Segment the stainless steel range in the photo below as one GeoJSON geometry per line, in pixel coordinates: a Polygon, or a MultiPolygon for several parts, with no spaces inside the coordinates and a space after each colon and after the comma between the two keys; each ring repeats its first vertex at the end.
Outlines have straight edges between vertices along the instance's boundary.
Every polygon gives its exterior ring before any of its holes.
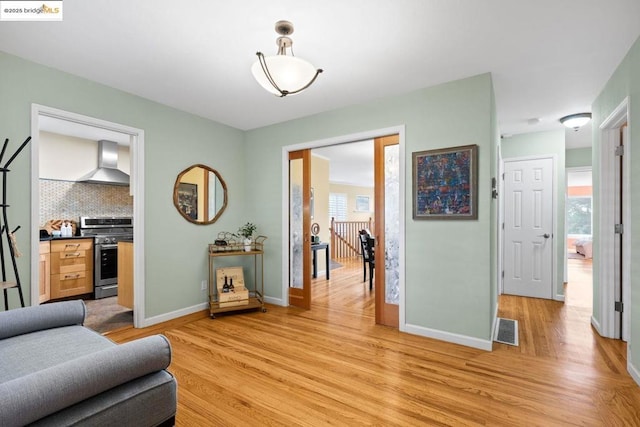
{"type": "Polygon", "coordinates": [[[121,241],[133,241],[133,217],[80,217],[80,232],[81,236],[90,237],[94,237],[94,290],[96,299],[108,297],[117,295],[117,272],[118,268],[117,259],[117,243],[121,241]]]}

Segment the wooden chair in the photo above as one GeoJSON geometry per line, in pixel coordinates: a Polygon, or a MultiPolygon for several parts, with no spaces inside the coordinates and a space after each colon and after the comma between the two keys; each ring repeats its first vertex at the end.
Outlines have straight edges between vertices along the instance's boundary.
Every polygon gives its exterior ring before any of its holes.
{"type": "Polygon", "coordinates": [[[366,230],[360,230],[359,235],[361,245],[361,249],[363,260],[363,281],[366,281],[366,276],[367,264],[369,271],[369,278],[370,290],[372,290],[373,284],[373,276],[375,265],[375,261],[374,240],[366,230]]]}

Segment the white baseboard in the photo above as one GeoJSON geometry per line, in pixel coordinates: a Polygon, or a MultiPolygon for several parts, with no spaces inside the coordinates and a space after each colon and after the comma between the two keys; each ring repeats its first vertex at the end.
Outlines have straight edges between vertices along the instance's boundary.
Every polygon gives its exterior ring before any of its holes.
{"type": "Polygon", "coordinates": [[[488,351],[492,351],[492,340],[485,340],[477,338],[431,329],[416,325],[405,324],[405,332],[429,338],[437,339],[443,341],[488,351]]]}
{"type": "Polygon", "coordinates": [[[592,316],[591,317],[591,324],[595,329],[599,335],[603,336],[599,322],[592,316]]]}
{"type": "Polygon", "coordinates": [[[265,303],[267,303],[284,307],[288,305],[289,304],[285,304],[283,300],[281,298],[277,298],[265,296],[264,299],[265,303]]]}
{"type": "Polygon", "coordinates": [[[560,294],[556,294],[556,297],[555,295],[554,300],[562,302],[566,301],[565,300],[565,295],[560,294]]]}
{"type": "MultiPolygon", "coordinates": [[[[491,331],[491,335],[492,339],[494,339],[497,332],[496,333],[496,329],[498,324],[498,305],[496,302],[496,307],[493,318],[491,331]]],[[[489,350],[492,351],[492,350],[493,349],[489,350]]]]}
{"type": "Polygon", "coordinates": [[[205,310],[209,309],[209,305],[206,301],[205,303],[198,304],[193,306],[171,312],[148,318],[145,318],[142,323],[142,325],[137,326],[141,328],[150,326],[167,321],[205,310]]]}
{"type": "Polygon", "coordinates": [[[630,362],[628,357],[627,368],[627,370],[635,382],[640,386],[640,371],[630,362]]]}

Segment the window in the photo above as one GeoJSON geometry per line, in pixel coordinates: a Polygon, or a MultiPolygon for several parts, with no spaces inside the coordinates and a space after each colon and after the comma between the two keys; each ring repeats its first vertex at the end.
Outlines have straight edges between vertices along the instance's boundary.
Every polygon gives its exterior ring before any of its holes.
{"type": "Polygon", "coordinates": [[[578,197],[569,197],[567,201],[567,234],[572,235],[592,235],[592,198],[587,196],[580,196],[578,197]]]}
{"type": "Polygon", "coordinates": [[[329,193],[329,223],[332,217],[337,221],[347,221],[347,195],[342,193],[329,193]]]}

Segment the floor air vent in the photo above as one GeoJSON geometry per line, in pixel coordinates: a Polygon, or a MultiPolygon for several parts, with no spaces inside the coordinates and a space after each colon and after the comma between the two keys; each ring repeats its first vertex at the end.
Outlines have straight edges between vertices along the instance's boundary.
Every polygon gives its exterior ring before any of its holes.
{"type": "Polygon", "coordinates": [[[518,321],[509,319],[499,318],[498,319],[497,325],[494,336],[494,341],[499,343],[506,344],[514,346],[518,346],[518,321]]]}

